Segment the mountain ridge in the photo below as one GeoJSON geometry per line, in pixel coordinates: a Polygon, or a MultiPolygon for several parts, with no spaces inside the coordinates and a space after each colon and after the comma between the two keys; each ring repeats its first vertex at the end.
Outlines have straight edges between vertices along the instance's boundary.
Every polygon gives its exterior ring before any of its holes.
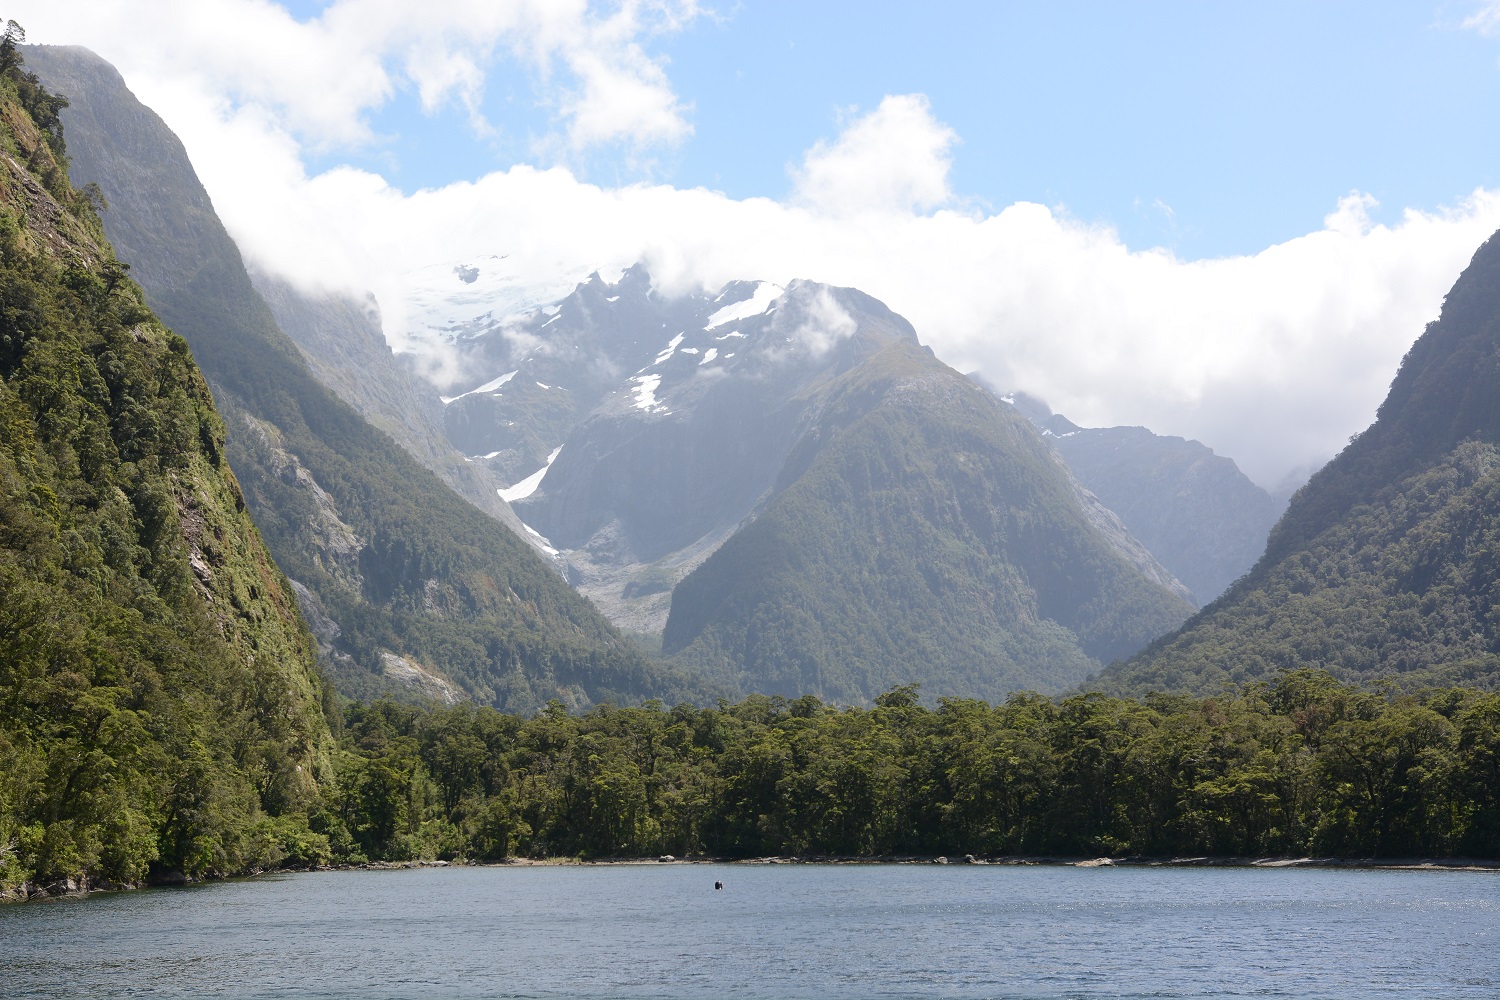
{"type": "Polygon", "coordinates": [[[1052,411],[1044,402],[1022,392],[1002,392],[977,375],[976,380],[1029,418],[1057,450],[1078,480],[1121,520],[1144,545],[1188,587],[1199,607],[1212,601],[1255,564],[1265,548],[1266,539],[1283,505],[1242,473],[1232,459],[1218,455],[1198,441],[1155,433],[1144,427],[1085,428],[1052,411]]]}

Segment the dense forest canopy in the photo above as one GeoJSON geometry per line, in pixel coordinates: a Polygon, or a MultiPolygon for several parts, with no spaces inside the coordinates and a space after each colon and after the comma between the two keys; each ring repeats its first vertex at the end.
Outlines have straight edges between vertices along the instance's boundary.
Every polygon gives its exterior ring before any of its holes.
{"type": "Polygon", "coordinates": [[[909,686],[886,692],[872,709],[834,708],[814,698],[755,697],[714,707],[604,706],[576,716],[555,707],[528,719],[465,706],[429,711],[387,702],[347,708],[339,758],[340,784],[327,800],[337,822],[332,851],[346,859],[652,856],[889,855],[1500,856],[1500,695],[1450,688],[1394,698],[1342,685],[1325,673],[1302,670],[1218,699],[1154,696],[1141,702],[1086,694],[1059,701],[1020,694],[999,705],[953,698],[927,709],[909,686]]]}

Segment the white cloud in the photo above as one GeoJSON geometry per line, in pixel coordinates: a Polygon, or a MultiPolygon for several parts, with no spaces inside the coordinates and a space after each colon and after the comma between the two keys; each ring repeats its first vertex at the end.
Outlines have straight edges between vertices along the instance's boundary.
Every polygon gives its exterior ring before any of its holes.
{"type": "Polygon", "coordinates": [[[885,96],[876,111],[851,121],[833,143],[819,141],[806,155],[800,167],[793,170],[795,200],[829,215],[869,212],[921,212],[941,205],[952,199],[948,178],[956,132],[934,118],[925,95],[885,96]]]}
{"type": "MultiPolygon", "coordinates": [[[[567,140],[574,151],[602,144],[623,141],[635,146],[679,142],[692,132],[684,116],[689,109],[678,100],[661,66],[647,55],[635,39],[651,30],[640,3],[628,1],[611,17],[587,26],[586,42],[562,46],[562,56],[578,82],[563,98],[560,110],[568,123],[567,140]]],[[[676,30],[697,15],[692,0],[679,4],[655,4],[645,10],[660,19],[659,30],[676,30]]]]}
{"type": "Polygon", "coordinates": [[[1489,2],[1484,4],[1476,11],[1461,22],[1461,27],[1466,30],[1473,30],[1486,37],[1493,37],[1500,34],[1500,2],[1489,2]]]}
{"type": "Polygon", "coordinates": [[[1015,204],[996,214],[894,212],[834,217],[804,206],[652,184],[609,189],[581,182],[566,170],[519,168],[406,198],[372,175],[349,170],[325,174],[294,188],[285,206],[261,206],[245,195],[222,210],[251,255],[277,262],[293,277],[340,279],[329,263],[346,261],[356,284],[377,290],[394,343],[404,342],[402,275],[407,268],[489,252],[508,253],[520,284],[555,285],[557,278],[645,259],[664,290],[714,286],[737,277],[788,283],[800,277],[862,288],[908,317],[940,357],[962,370],[981,369],[998,383],[1029,390],[1082,424],[1129,423],[1203,440],[1268,484],[1292,467],[1332,456],[1350,435],[1368,425],[1406,348],[1436,314],[1447,289],[1478,245],[1500,226],[1500,192],[1477,191],[1461,205],[1440,213],[1407,212],[1394,226],[1371,225],[1366,195],[1342,198],[1320,230],[1250,256],[1186,262],[1160,250],[1132,251],[1110,230],[1084,225],[1036,204],[1015,204]],[[294,201],[304,228],[291,240],[284,226],[294,201]]]}
{"type": "Polygon", "coordinates": [[[517,286],[556,287],[559,279],[645,259],[664,291],[752,277],[788,284],[797,277],[859,287],[906,315],[944,361],[1038,395],[1083,425],[1129,423],[1204,440],[1265,484],[1296,466],[1327,458],[1370,421],[1400,360],[1477,246],[1500,226],[1500,193],[1481,190],[1444,212],[1407,212],[1392,226],[1371,223],[1369,196],[1355,192],[1336,202],[1321,229],[1250,256],[1188,262],[1160,249],[1131,250],[1108,228],[1083,224],[1044,206],[1022,202],[992,213],[956,208],[948,171],[956,138],[919,95],[893,96],[805,154],[787,202],[651,184],[606,188],[583,182],[567,169],[524,166],[407,196],[373,173],[344,167],[308,177],[303,148],[316,141],[359,141],[364,115],[405,80],[431,101],[477,93],[492,49],[555,74],[561,144],[675,140],[687,133],[682,109],[660,67],[635,46],[699,12],[690,5],[621,4],[609,17],[596,15],[580,0],[433,5],[414,26],[397,0],[341,0],[310,25],[297,25],[270,3],[247,0],[132,6],[75,0],[66,14],[30,0],[14,13],[38,41],[87,43],[119,66],[130,84],[182,137],[220,213],[248,256],[302,285],[375,291],[393,344],[408,344],[405,274],[416,268],[484,254],[506,254],[517,286]],[[223,37],[283,39],[251,54],[223,37]],[[615,87],[617,73],[639,86],[615,87]]]}
{"type": "Polygon", "coordinates": [[[466,110],[479,133],[491,130],[480,114],[486,67],[501,53],[517,60],[567,96],[554,104],[560,133],[574,151],[606,142],[677,142],[692,131],[660,65],[640,48],[640,37],[681,28],[698,15],[694,0],[621,0],[605,15],[583,0],[452,0],[416,7],[407,0],[336,0],[316,18],[302,23],[270,0],[163,0],[129,5],[112,0],[18,0],[7,14],[24,23],[33,42],[85,45],[105,56],[130,80],[156,93],[190,90],[212,95],[223,119],[248,110],[273,115],[281,127],[313,151],[324,152],[373,142],[367,115],[390,101],[400,87],[413,87],[424,109],[431,113],[453,100],[466,110]],[[559,63],[569,72],[559,78],[552,68],[559,63]]]}
{"type": "Polygon", "coordinates": [[[804,351],[814,359],[822,358],[840,342],[852,336],[857,331],[857,323],[827,288],[821,288],[809,300],[797,303],[800,308],[779,310],[773,318],[772,328],[775,333],[785,333],[786,341],[794,346],[790,349],[804,351]],[[789,332],[784,329],[790,322],[796,322],[789,332]]]}

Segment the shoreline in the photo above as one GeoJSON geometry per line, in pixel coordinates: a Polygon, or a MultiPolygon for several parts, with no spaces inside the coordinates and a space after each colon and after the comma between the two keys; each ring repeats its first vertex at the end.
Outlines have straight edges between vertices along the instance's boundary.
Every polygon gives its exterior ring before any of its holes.
{"type": "Polygon", "coordinates": [[[1191,857],[1122,857],[1022,856],[962,857],[914,855],[882,856],[852,856],[798,855],[749,858],[723,857],[596,858],[506,859],[501,861],[403,862],[375,862],[362,865],[329,866],[315,870],[384,870],[423,867],[600,866],[617,865],[651,866],[695,864],[735,865],[930,865],[1023,867],[1028,866],[1097,868],[1102,867],[1212,867],[1235,868],[1342,868],[1360,870],[1500,872],[1500,859],[1444,858],[1234,857],[1195,856],[1191,857]]]}
{"type": "Polygon", "coordinates": [[[1385,871],[1500,873],[1500,859],[1452,858],[1228,857],[1078,857],[1049,855],[964,857],[914,855],[862,856],[791,855],[748,858],[724,857],[665,857],[576,858],[509,858],[495,861],[455,860],[382,861],[297,868],[280,868],[242,874],[193,879],[177,875],[137,884],[81,885],[73,880],[46,886],[25,885],[0,894],[0,904],[84,898],[95,894],[195,885],[268,876],[320,872],[387,871],[436,868],[569,867],[703,865],[931,865],[1017,867],[1132,868],[1168,867],[1179,868],[1248,868],[1271,869],[1305,868],[1385,871]]]}

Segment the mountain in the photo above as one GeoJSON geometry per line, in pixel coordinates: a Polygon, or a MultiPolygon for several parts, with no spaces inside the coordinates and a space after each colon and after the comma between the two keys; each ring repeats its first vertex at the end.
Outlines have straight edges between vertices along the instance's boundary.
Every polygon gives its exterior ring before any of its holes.
{"type": "Polygon", "coordinates": [[[731,385],[737,367],[746,387],[779,386],[777,436],[730,419],[713,432],[737,469],[767,469],[768,496],[762,509],[674,588],[662,653],[745,689],[789,695],[810,690],[837,701],[863,702],[896,685],[920,683],[928,694],[1001,698],[1018,688],[1057,690],[1170,628],[1192,610],[1169,574],[1073,482],[1031,426],[921,347],[909,325],[878,302],[855,291],[799,282],[775,300],[775,311],[734,321],[743,338],[726,364],[732,375],[709,383],[693,378],[674,391],[666,374],[655,390],[660,421],[731,385]]]}
{"type": "Polygon", "coordinates": [[[471,358],[484,358],[470,391],[447,397],[450,411],[462,406],[469,450],[525,455],[536,471],[507,492],[522,519],[561,553],[578,585],[620,620],[643,632],[661,631],[668,661],[733,689],[866,701],[894,684],[922,682],[930,694],[1001,696],[1018,687],[1061,689],[1177,624],[1191,611],[1178,585],[1095,499],[1077,486],[1032,428],[933,358],[904,319],[859,291],[799,281],[784,289],[765,282],[734,281],[717,293],[662,297],[639,266],[612,283],[595,275],[559,302],[453,342],[471,358]],[[784,551],[787,535],[796,535],[797,558],[784,551]]]}
{"type": "Polygon", "coordinates": [[[95,210],[99,194],[70,187],[59,115],[63,105],[20,66],[9,32],[0,50],[0,267],[0,899],[24,891],[139,882],[151,875],[189,877],[280,863],[293,842],[317,840],[306,815],[330,769],[331,742],[313,641],[297,612],[297,602],[251,521],[240,486],[226,461],[225,427],[185,342],[157,319],[109,245],[95,210]]]}
{"type": "Polygon", "coordinates": [[[558,300],[510,312],[506,300],[504,259],[492,256],[428,270],[414,279],[418,287],[408,308],[433,329],[430,335],[438,339],[437,353],[452,358],[452,369],[473,375],[457,382],[449,380],[442,400],[447,437],[459,450],[516,483],[539,468],[558,445],[632,374],[650,363],[673,332],[699,325],[713,309],[704,295],[665,298],[656,292],[644,267],[630,268],[613,284],[595,273],[558,300]],[[464,321],[457,317],[479,309],[486,310],[464,321]],[[485,301],[484,295],[497,296],[500,304],[485,301]]]}
{"type": "Polygon", "coordinates": [[[1500,682],[1500,501],[1500,270],[1500,238],[1492,237],[1478,252],[1447,296],[1439,319],[1430,325],[1405,356],[1375,422],[1297,492],[1269,538],[1265,554],[1249,574],[1175,634],[1160,640],[1131,661],[1101,675],[1096,684],[1104,691],[1214,691],[1231,682],[1266,677],[1279,670],[1319,665],[1350,681],[1388,680],[1403,688],[1460,681],[1491,687],[1500,682]]]}
{"type": "Polygon", "coordinates": [[[524,528],[497,493],[506,483],[489,468],[462,455],[448,439],[444,425],[444,406],[430,385],[392,354],[382,331],[380,313],[372,297],[362,302],[342,293],[303,290],[278,277],[252,267],[249,276],[280,327],[300,349],[310,370],[320,381],[468,501],[520,533],[524,528]]]}
{"type": "MultiPolygon", "coordinates": [[[[864,294],[803,281],[785,289],[761,282],[733,282],[716,294],[662,295],[640,266],[609,282],[596,274],[550,305],[526,296],[502,256],[432,267],[412,280],[432,351],[391,362],[370,312],[356,303],[316,302],[265,277],[259,285],[299,344],[281,333],[183,160],[170,169],[129,159],[131,136],[154,125],[111,75],[75,53],[62,86],[97,95],[74,111],[85,146],[75,173],[101,179],[124,256],[138,254],[148,295],[197,350],[231,421],[230,451],[273,552],[292,578],[333,673],[348,694],[371,694],[406,676],[440,699],[462,692],[514,709],[560,694],[568,704],[685,689],[654,673],[581,603],[566,605],[560,579],[524,576],[541,564],[491,521],[464,516],[455,498],[337,397],[408,440],[431,468],[459,467],[433,433],[440,405],[444,435],[477,474],[493,476],[530,535],[615,622],[648,639],[669,635],[673,665],[732,688],[791,683],[786,671],[727,635],[747,630],[729,619],[746,605],[708,598],[684,582],[727,541],[765,515],[806,473],[832,477],[824,410],[869,433],[864,406],[911,421],[902,437],[868,446],[899,448],[889,461],[916,469],[959,436],[984,453],[972,490],[947,461],[889,493],[852,489],[828,513],[845,527],[879,518],[890,540],[879,561],[840,567],[839,586],[873,588],[818,637],[775,630],[792,655],[827,659],[831,637],[889,618],[890,629],[854,653],[847,671],[815,689],[833,698],[868,699],[889,683],[932,678],[929,693],[1000,695],[1015,687],[1063,688],[1177,623],[1191,611],[1185,591],[1095,498],[1077,486],[1029,426],[994,404],[903,404],[911,377],[947,383],[957,376],[921,348],[910,325],[864,294]],[[879,581],[887,565],[954,577],[905,618],[895,617],[912,579],[879,581]],[[959,503],[964,516],[893,520],[887,501],[919,511],[934,503],[959,503]],[[151,205],[109,181],[132,170],[150,182],[151,205]],[[482,630],[516,610],[522,622],[500,640],[482,630]],[[445,379],[436,405],[411,375],[445,379]],[[973,546],[958,575],[942,553],[973,546]],[[162,227],[163,206],[177,206],[181,221],[162,227]],[[600,645],[622,663],[599,667],[600,645]]],[[[755,614],[800,595],[760,582],[755,614]]]]}
{"type": "Polygon", "coordinates": [[[228,424],[227,453],[274,558],[292,579],[327,666],[344,693],[357,697],[407,689],[445,701],[461,695],[518,712],[533,709],[556,697],[572,707],[604,700],[678,695],[686,689],[655,668],[517,535],[461,498],[317,379],[254,285],[176,138],[156,115],[136,101],[114,69],[85,49],[35,46],[26,51],[42,78],[72,101],[64,116],[74,147],[71,174],[80,182],[96,182],[110,205],[103,224],[159,315],[192,346],[228,424]]]}
{"type": "Polygon", "coordinates": [[[1062,456],[1077,479],[1120,517],[1131,533],[1191,591],[1197,604],[1208,604],[1251,568],[1264,550],[1267,535],[1285,505],[1247,478],[1230,458],[1219,456],[1201,442],[1156,434],[1143,427],[1083,428],[1054,412],[1042,401],[1021,392],[996,393],[1032,421],[1062,456]]]}

